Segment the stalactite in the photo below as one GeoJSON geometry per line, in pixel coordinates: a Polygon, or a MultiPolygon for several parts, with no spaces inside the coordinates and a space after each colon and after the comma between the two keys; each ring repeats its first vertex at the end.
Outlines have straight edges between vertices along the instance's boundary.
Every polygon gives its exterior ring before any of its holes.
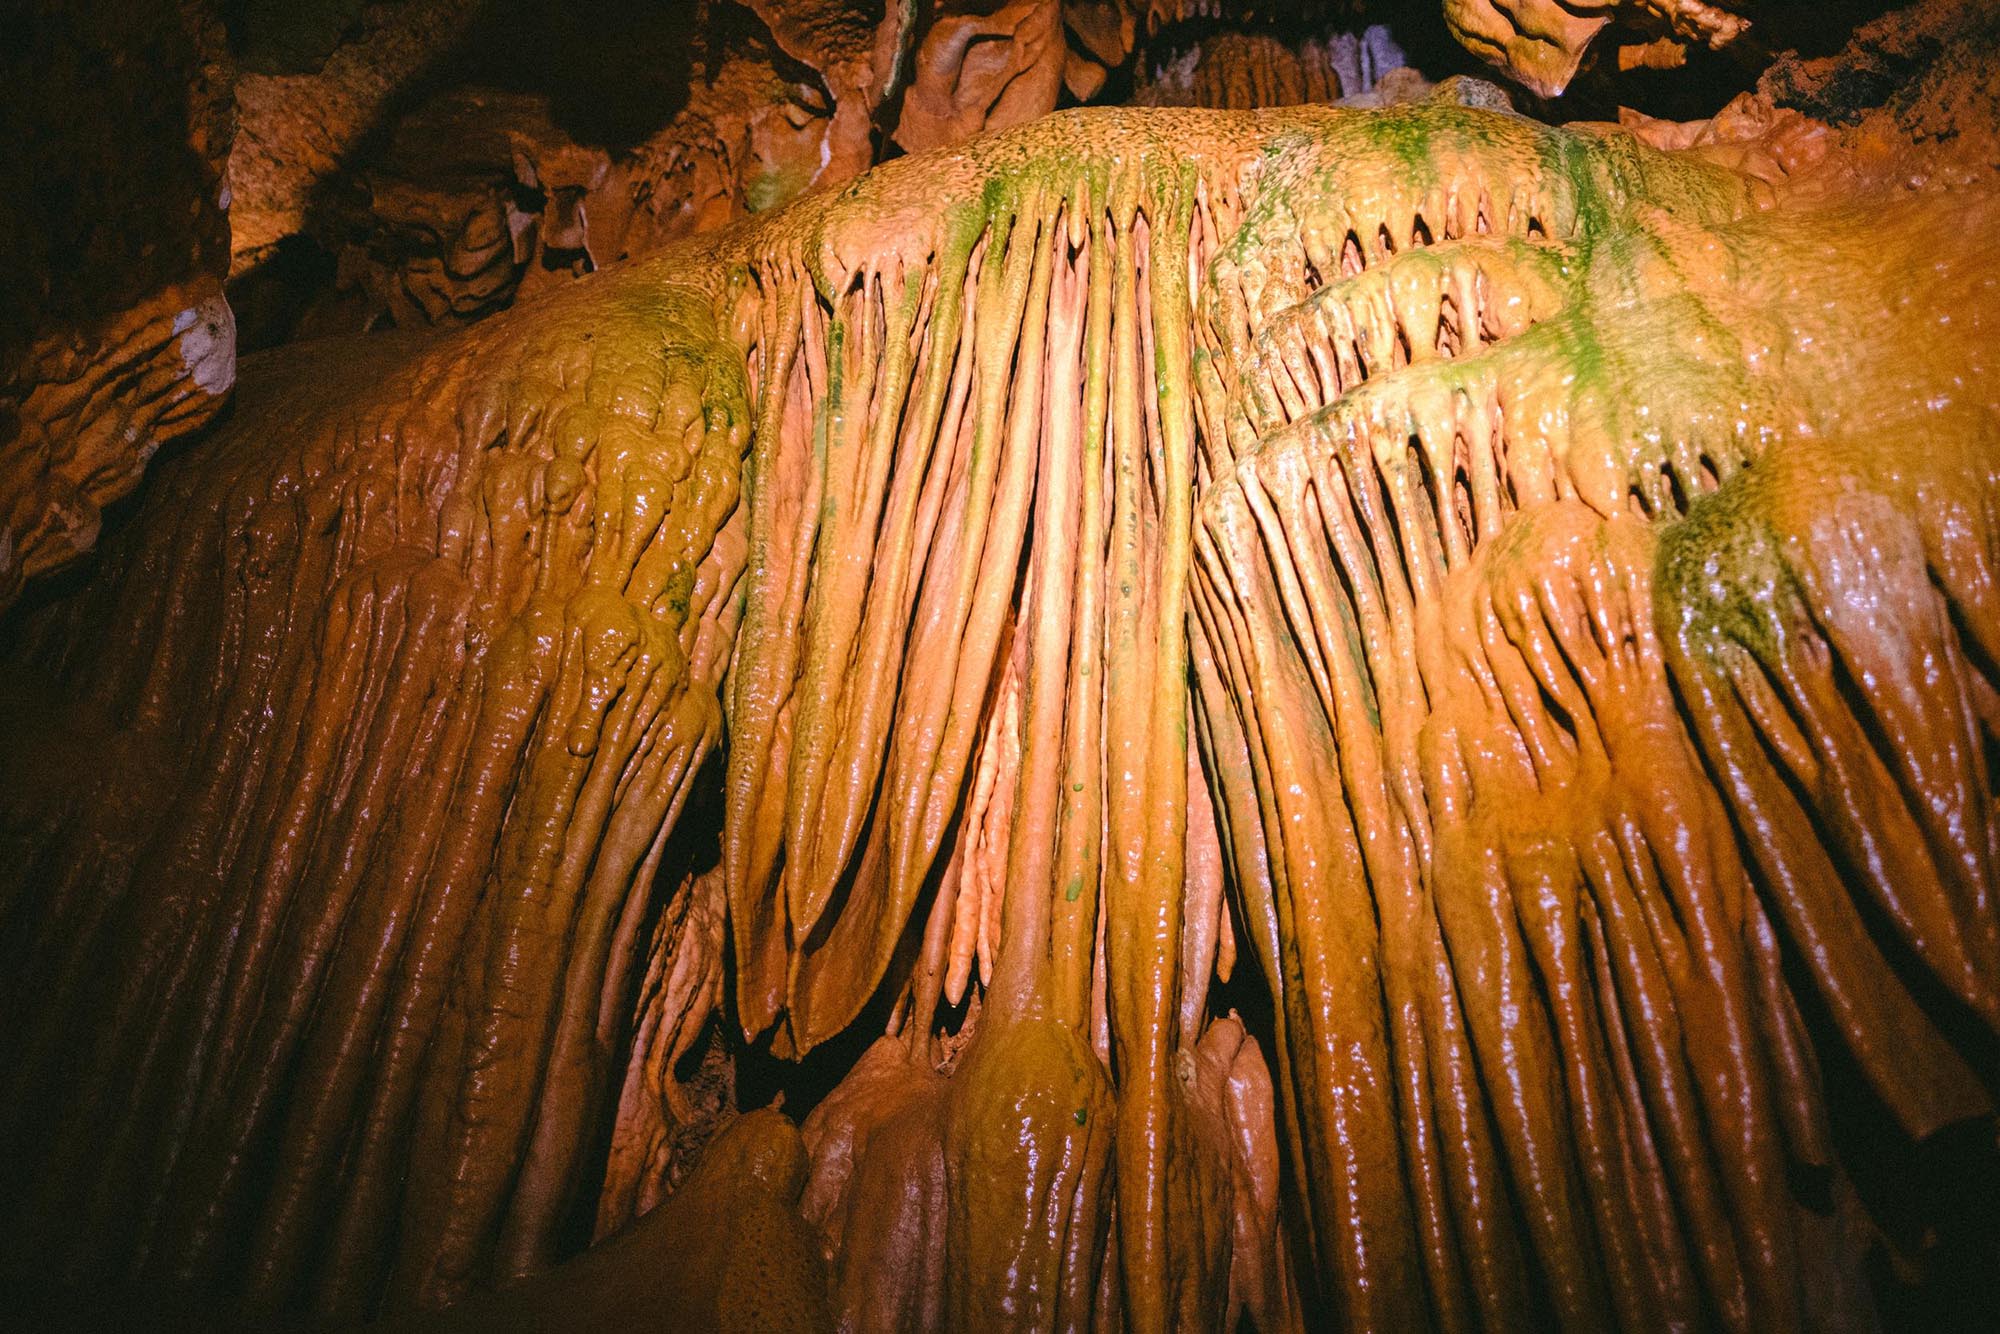
{"type": "Polygon", "coordinates": [[[1819,1088],[1820,1043],[1839,1041],[1912,1136],[1993,1110],[1967,1031],[2000,1020],[2000,926],[1991,901],[1993,681],[1993,195],[1976,187],[1901,196],[1893,246],[1856,206],[1774,198],[1770,181],[1615,135],[1458,106],[1447,95],[1404,108],[1070,114],[874,174],[438,342],[389,348],[353,383],[271,365],[229,429],[174,467],[87,587],[30,619],[9,667],[59,700],[15,709],[56,752],[127,756],[134,774],[20,768],[0,788],[15,1005],[0,1126],[50,1150],[7,1171],[22,1262],[209,1286],[255,1309],[439,1306],[552,1267],[577,1216],[614,1228],[659,1195],[678,1064],[716,1009],[736,1039],[789,1059],[876,1022],[878,1038],[795,1134],[761,1111],[680,1189],[719,1199],[727,1161],[755,1178],[761,1233],[825,1247],[772,1291],[854,1328],[1294,1328],[1323,1310],[1353,1328],[1832,1327],[1867,1315],[1830,1260],[1855,1213],[1819,1088]],[[720,745],[724,810],[715,870],[662,866],[702,761],[720,745]],[[1256,1035],[1211,978],[1253,969],[1274,1013],[1256,1035]],[[1906,287],[1903,305],[1813,296],[1906,287]]]}

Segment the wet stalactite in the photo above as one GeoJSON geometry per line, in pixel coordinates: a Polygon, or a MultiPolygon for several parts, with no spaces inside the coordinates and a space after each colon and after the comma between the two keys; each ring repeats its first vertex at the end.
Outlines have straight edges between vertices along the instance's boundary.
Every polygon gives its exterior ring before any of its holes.
{"type": "Polygon", "coordinates": [[[2000,192],[1949,172],[1917,189],[1864,152],[1781,166],[1755,142],[1659,151],[1605,127],[1543,127],[1465,83],[1386,109],[1079,111],[876,169],[847,186],[561,289],[463,331],[294,348],[248,360],[230,421],[159,474],[84,581],[10,622],[0,807],[2,1133],[43,1149],[0,1168],[9,1272],[193,1292],[234,1309],[345,1321],[460,1304],[465,1327],[674,1309],[697,1327],[1871,1329],[1872,1194],[1822,1067],[1849,1072],[1909,1143],[1991,1118],[2000,991],[1996,537],[2000,192]],[[711,1042],[799,1056],[879,1031],[801,1122],[747,1108],[684,1160],[711,1042]]]}

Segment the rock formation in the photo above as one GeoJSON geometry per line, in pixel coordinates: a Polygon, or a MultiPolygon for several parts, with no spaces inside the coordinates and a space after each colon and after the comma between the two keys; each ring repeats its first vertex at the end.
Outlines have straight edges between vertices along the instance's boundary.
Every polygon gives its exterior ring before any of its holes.
{"type": "Polygon", "coordinates": [[[201,0],[117,0],[87,7],[37,0],[7,17],[8,38],[0,53],[0,101],[10,166],[0,222],[10,252],[0,275],[0,611],[13,603],[29,580],[65,565],[95,544],[103,507],[129,493],[157,449],[215,416],[236,374],[234,321],[222,290],[228,259],[226,159],[230,140],[229,64],[220,28],[201,0]]]}
{"type": "MultiPolygon", "coordinates": [[[[61,1285],[184,1294],[240,1316],[587,1328],[649,1319],[713,1329],[1863,1329],[1974,1290],[1983,1233],[1884,1162],[1924,1160],[1990,1189],[2000,1057],[2000,532],[2000,184],[1989,100],[1924,82],[1840,128],[1747,96],[1703,124],[1543,125],[1462,78],[1387,106],[1077,108],[897,161],[454,327],[305,343],[247,358],[229,419],[163,465],[76,585],[12,617],[0,660],[0,1136],[33,1150],[0,1163],[0,1271],[61,1285]],[[754,1081],[813,1067],[825,1086],[775,1111],[754,1081]]],[[[508,168],[544,192],[532,253],[592,252],[596,174],[536,139],[537,105],[513,103],[508,168]]],[[[776,39],[840,71],[820,134],[885,96],[902,28],[801,21],[776,39]]],[[[1803,62],[1782,77],[1832,97],[1803,62]]]]}
{"type": "MultiPolygon", "coordinates": [[[[588,12],[550,0],[317,0],[301,5],[124,0],[110,7],[39,2],[20,21],[34,37],[9,51],[7,97],[24,179],[84,181],[82,190],[26,190],[9,208],[24,253],[8,275],[7,307],[29,317],[0,333],[1,609],[35,577],[63,568],[95,543],[101,509],[129,493],[157,449],[209,421],[233,385],[239,318],[247,348],[372,328],[469,322],[601,266],[851,178],[886,154],[950,143],[1101,95],[1112,71],[1139,63],[1146,33],[1180,16],[1114,1],[987,8],[695,0],[685,10],[637,5],[588,12]]],[[[1332,85],[1321,48],[1308,49],[1306,79],[1278,77],[1273,87],[1294,102],[1332,85]]]]}

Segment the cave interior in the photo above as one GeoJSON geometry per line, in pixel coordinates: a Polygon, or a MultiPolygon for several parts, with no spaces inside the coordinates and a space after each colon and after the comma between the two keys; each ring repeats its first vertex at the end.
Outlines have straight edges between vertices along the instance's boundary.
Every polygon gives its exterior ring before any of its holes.
{"type": "Polygon", "coordinates": [[[30,1329],[883,1331],[1945,1331],[1995,1328],[2000,1256],[2000,5],[1981,0],[9,0],[1,6],[0,383],[0,1143],[0,1305],[30,1329]]]}

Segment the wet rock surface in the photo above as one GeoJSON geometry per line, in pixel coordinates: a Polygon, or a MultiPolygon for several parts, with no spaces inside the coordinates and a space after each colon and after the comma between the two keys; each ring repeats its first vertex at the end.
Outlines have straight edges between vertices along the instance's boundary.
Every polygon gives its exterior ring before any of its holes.
{"type": "MultiPolygon", "coordinates": [[[[134,16],[129,36],[213,71],[231,50],[323,136],[295,161],[274,146],[232,294],[269,349],[235,366],[213,242],[138,240],[125,287],[115,249],[22,305],[48,322],[103,304],[92,338],[16,337],[22,519],[127,490],[152,447],[230,400],[225,418],[165,460],[88,564],[0,621],[0,1115],[0,1136],[36,1150],[0,1165],[0,1273],[230,1319],[542,1327],[671,1317],[701,1328],[1380,1328],[1945,1328],[1991,1303],[2000,1035],[1999,748],[2000,253],[1989,14],[1944,0],[1858,32],[1845,55],[1787,55],[1692,121],[1644,114],[1552,126],[1535,90],[1412,71],[1395,32],[1235,19],[1211,5],[706,6],[683,28],[648,10],[406,2],[134,16]]],[[[1577,87],[1609,88],[1650,19],[1620,10],[1581,51],[1577,87]]],[[[27,545],[51,569],[95,533],[27,545]]]]}

